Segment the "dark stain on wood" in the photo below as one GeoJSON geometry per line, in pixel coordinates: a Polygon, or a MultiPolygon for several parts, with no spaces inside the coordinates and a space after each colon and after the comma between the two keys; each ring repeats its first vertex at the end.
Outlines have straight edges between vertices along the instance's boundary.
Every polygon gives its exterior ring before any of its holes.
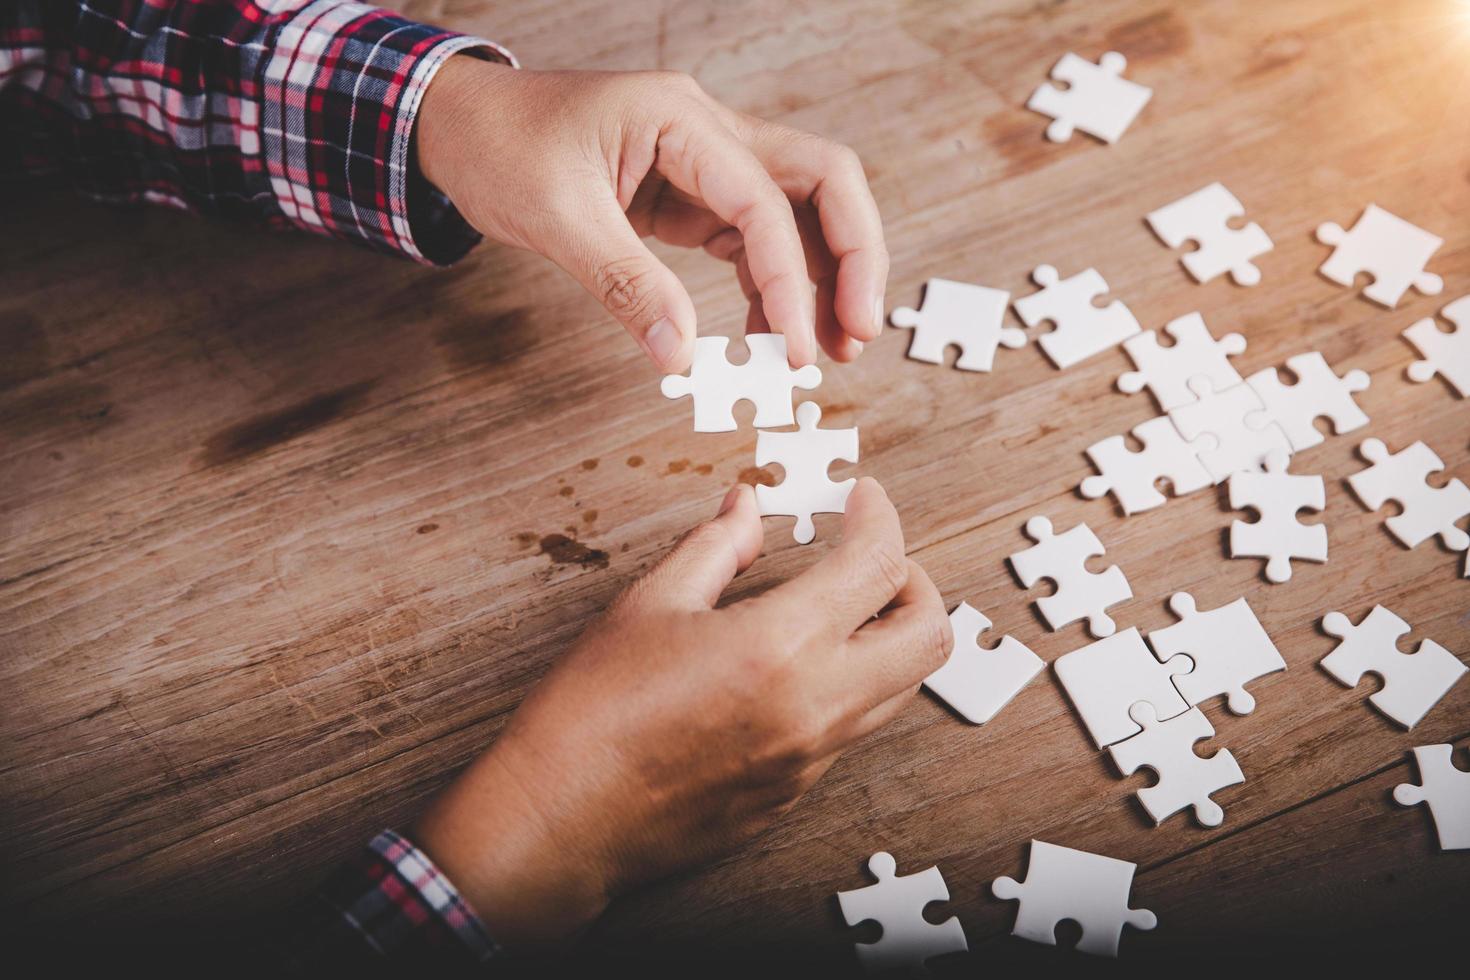
{"type": "Polygon", "coordinates": [[[1185,53],[1192,46],[1189,29],[1182,19],[1173,11],[1165,9],[1152,14],[1123,23],[1109,32],[1100,50],[1124,52],[1131,68],[1139,64],[1167,59],[1185,53]]]}
{"type": "Polygon", "coordinates": [[[428,523],[424,523],[417,527],[416,533],[422,535],[431,533],[439,529],[440,525],[436,523],[430,522],[428,523]]]}
{"type": "Polygon", "coordinates": [[[523,550],[531,547],[537,543],[538,535],[536,532],[526,531],[516,533],[514,537],[518,547],[523,550]]]}
{"type": "Polygon", "coordinates": [[[558,494],[563,497],[569,498],[574,495],[575,491],[574,487],[570,485],[564,485],[558,490],[558,494]]]}
{"type": "Polygon", "coordinates": [[[242,460],[260,454],[308,432],[321,428],[360,405],[365,397],[379,382],[372,380],[357,383],[312,397],[283,409],[262,414],[221,431],[206,441],[203,452],[203,461],[206,466],[242,460]]]}
{"type": "Polygon", "coordinates": [[[749,467],[741,470],[738,476],[738,482],[753,486],[759,485],[768,486],[775,486],[777,481],[772,473],[761,467],[749,467]]]}
{"type": "Polygon", "coordinates": [[[583,470],[591,471],[596,469],[599,464],[599,460],[595,458],[590,458],[582,461],[580,465],[583,470]]]}
{"type": "Polygon", "coordinates": [[[642,466],[644,462],[644,458],[640,455],[631,455],[626,461],[627,466],[634,468],[642,466]]]}
{"type": "Polygon", "coordinates": [[[555,564],[575,564],[587,569],[606,569],[609,564],[609,554],[605,551],[591,548],[574,538],[564,534],[549,534],[539,540],[540,553],[547,556],[555,564]]]}
{"type": "Polygon", "coordinates": [[[583,512],[582,517],[584,523],[590,525],[595,523],[599,515],[598,509],[589,509],[583,512]]]}
{"type": "Polygon", "coordinates": [[[670,475],[682,473],[689,468],[691,462],[687,459],[680,459],[669,462],[665,475],[670,475]]]}
{"type": "Polygon", "coordinates": [[[477,315],[464,315],[450,322],[436,333],[435,339],[447,360],[462,367],[476,367],[497,364],[516,356],[529,348],[534,319],[528,308],[517,307],[504,312],[487,316],[477,315]]]}

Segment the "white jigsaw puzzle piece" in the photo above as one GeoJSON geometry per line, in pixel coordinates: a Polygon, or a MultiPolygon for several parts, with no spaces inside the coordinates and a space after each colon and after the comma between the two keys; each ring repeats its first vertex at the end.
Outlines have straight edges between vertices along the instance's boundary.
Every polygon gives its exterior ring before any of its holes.
{"type": "Polygon", "coordinates": [[[1439,455],[1422,442],[1417,442],[1397,453],[1390,453],[1382,440],[1367,439],[1359,446],[1359,454],[1374,464],[1346,478],[1353,492],[1369,510],[1377,510],[1390,500],[1398,501],[1402,513],[1387,518],[1385,523],[1390,532],[1411,549],[1436,534],[1445,546],[1454,552],[1470,549],[1470,536],[1455,524],[1470,513],[1470,490],[1460,479],[1449,479],[1443,487],[1436,488],[1426,482],[1427,475],[1445,469],[1439,455]]]}
{"type": "Polygon", "coordinates": [[[844,513],[847,499],[856,482],[854,477],[836,483],[828,477],[828,468],[836,459],[854,463],[858,462],[858,429],[819,429],[821,410],[815,402],[805,401],[796,409],[797,432],[757,432],[756,466],[779,463],[785,471],[782,482],[774,486],[756,485],[755,490],[758,510],[761,516],[796,516],[793,538],[799,543],[807,544],[815,537],[814,513],[844,513]]]}
{"type": "Polygon", "coordinates": [[[1139,789],[1137,797],[1156,825],[1186,807],[1192,807],[1197,821],[1204,827],[1218,827],[1223,822],[1223,810],[1210,796],[1219,789],[1244,782],[1244,777],[1232,753],[1222,748],[1212,756],[1200,757],[1192,748],[1197,741],[1214,736],[1215,731],[1203,713],[1196,707],[1169,720],[1158,721],[1151,705],[1145,702],[1132,706],[1130,716],[1144,731],[1107,749],[1121,773],[1127,776],[1146,766],[1157,774],[1157,784],[1139,789]]]}
{"type": "Polygon", "coordinates": [[[1342,640],[1321,662],[1320,666],[1344,685],[1355,688],[1365,673],[1375,673],[1383,679],[1383,688],[1368,698],[1374,706],[1406,729],[1410,729],[1467,673],[1467,668],[1450,652],[1430,639],[1423,639],[1413,654],[1402,654],[1397,645],[1400,637],[1409,632],[1409,625],[1386,607],[1375,606],[1356,627],[1340,612],[1329,612],[1322,620],[1323,631],[1342,640]]]}
{"type": "Polygon", "coordinates": [[[1283,430],[1272,421],[1265,421],[1264,405],[1253,389],[1243,383],[1216,392],[1208,378],[1197,376],[1188,381],[1197,401],[1171,409],[1169,415],[1183,437],[1189,441],[1216,484],[1228,479],[1234,472],[1262,470],[1267,455],[1276,450],[1291,453],[1290,444],[1283,430]]]}
{"type": "Polygon", "coordinates": [[[1181,496],[1212,485],[1212,477],[1199,461],[1190,445],[1182,439],[1169,417],[1161,416],[1143,422],[1130,431],[1145,446],[1140,452],[1131,451],[1122,436],[1113,436],[1093,444],[1085,451],[1101,475],[1086,477],[1079,486],[1080,493],[1091,500],[1112,492],[1127,516],[1163,505],[1167,500],[1157,486],[1159,479],[1168,479],[1175,496],[1181,496]]]}
{"type": "Polygon", "coordinates": [[[1086,524],[1079,524],[1061,535],[1055,534],[1050,519],[1037,515],[1027,521],[1024,532],[1037,544],[1008,558],[1025,588],[1030,588],[1043,578],[1051,579],[1057,585],[1054,594],[1040,598],[1035,603],[1051,629],[1057,630],[1074,621],[1086,619],[1092,636],[1105,638],[1114,632],[1115,624],[1105,611],[1107,607],[1132,597],[1131,589],[1122,570],[1114,565],[1097,574],[1084,567],[1088,558],[1106,554],[1102,544],[1086,524]]]}
{"type": "Polygon", "coordinates": [[[666,375],[661,382],[661,392],[670,399],[692,396],[695,413],[694,429],[698,432],[734,431],[737,427],[733,413],[735,402],[749,400],[755,407],[754,427],[760,428],[790,425],[793,421],[792,393],[794,388],[813,389],[821,382],[821,370],[812,364],[793,371],[788,364],[785,336],[774,333],[746,335],[745,341],[750,355],[744,364],[734,365],[726,357],[730,338],[714,336],[696,338],[692,364],[689,375],[666,375]]]}
{"type": "Polygon", "coordinates": [[[1070,52],[1062,57],[1050,73],[1051,80],[1068,83],[1066,90],[1045,82],[1035,90],[1027,103],[1027,108],[1050,117],[1054,120],[1046,129],[1046,137],[1053,142],[1066,142],[1077,129],[1110,144],[1117,141],[1146,105],[1153,92],[1149,88],[1120,76],[1126,67],[1126,58],[1118,52],[1106,52],[1096,65],[1070,52]]]}
{"type": "Polygon", "coordinates": [[[1411,364],[1407,372],[1412,381],[1423,383],[1438,375],[1447,381],[1463,398],[1470,397],[1470,294],[1444,306],[1440,314],[1454,325],[1448,333],[1441,329],[1433,317],[1427,317],[1410,326],[1402,334],[1418,351],[1422,359],[1411,364]]]}
{"type": "Polygon", "coordinates": [[[1136,864],[1032,839],[1025,882],[1018,882],[1007,875],[992,882],[992,893],[1001,900],[1019,900],[1020,904],[1012,934],[1030,941],[1055,946],[1055,927],[1062,920],[1075,921],[1083,931],[1076,947],[1081,952],[1105,956],[1116,956],[1124,925],[1151,931],[1158,922],[1152,911],[1128,907],[1136,864]]]}
{"type": "Polygon", "coordinates": [[[893,311],[890,320],[894,327],[914,330],[907,357],[928,363],[943,365],[947,348],[953,346],[960,350],[954,367],[967,371],[990,372],[998,345],[1013,349],[1023,347],[1028,339],[1022,329],[1003,326],[1004,315],[1009,302],[1009,292],[972,284],[934,278],[927,281],[920,309],[901,307],[893,311]]]}
{"type": "Polygon", "coordinates": [[[1157,334],[1152,329],[1123,341],[1123,348],[1138,370],[1119,375],[1117,388],[1132,395],[1147,386],[1164,412],[1197,400],[1187,385],[1190,378],[1206,376],[1218,392],[1241,382],[1242,378],[1227,358],[1244,352],[1247,344],[1239,333],[1231,333],[1218,340],[1213,337],[1200,314],[1194,311],[1169,322],[1164,329],[1175,341],[1169,346],[1159,344],[1157,334]]]}
{"type": "Polygon", "coordinates": [[[1168,719],[1186,711],[1189,707],[1175,687],[1173,675],[1190,662],[1187,656],[1175,657],[1167,664],[1160,663],[1144,642],[1136,627],[1130,628],[1066,654],[1055,661],[1054,668],[1066,692],[1099,749],[1136,735],[1141,729],[1129,711],[1138,702],[1150,702],[1158,718],[1168,719]]]}
{"type": "Polygon", "coordinates": [[[1229,480],[1229,500],[1233,510],[1254,509],[1260,518],[1252,524],[1235,519],[1230,528],[1229,546],[1232,558],[1261,557],[1267,558],[1266,578],[1273,583],[1284,583],[1292,577],[1291,558],[1321,563],[1327,560],[1328,548],[1327,528],[1322,524],[1302,524],[1296,516],[1304,508],[1321,512],[1325,507],[1325,484],[1321,476],[1294,475],[1287,472],[1288,456],[1277,450],[1266,458],[1266,473],[1236,472],[1229,480]]]}
{"type": "Polygon", "coordinates": [[[1221,184],[1216,182],[1148,214],[1146,219],[1155,234],[1169,247],[1178,249],[1185,241],[1194,240],[1199,248],[1182,256],[1182,264],[1197,282],[1207,282],[1227,272],[1238,285],[1253,286],[1260,282],[1260,271],[1251,260],[1272,250],[1273,242],[1259,225],[1252,222],[1239,229],[1229,228],[1228,220],[1243,217],[1246,212],[1239,200],[1221,184]]]}
{"type": "Polygon", "coordinates": [[[985,724],[1043,669],[1045,663],[1023,644],[1006,635],[994,649],[984,649],[977,644],[978,635],[990,629],[992,621],[965,601],[949,615],[955,643],[946,663],[924,680],[923,684],[973,724],[985,724]]]}
{"type": "Polygon", "coordinates": [[[1368,272],[1374,281],[1362,291],[1364,297],[1391,310],[1410,287],[1425,295],[1437,295],[1443,287],[1442,278],[1424,270],[1429,259],[1443,243],[1442,239],[1371,203],[1350,231],[1345,231],[1337,223],[1323,223],[1315,230],[1318,241],[1336,248],[1318,270],[1324,277],[1340,285],[1352,287],[1359,273],[1368,272]]]}
{"type": "Polygon", "coordinates": [[[1094,306],[1093,299],[1108,293],[1107,281],[1093,268],[1065,279],[1051,265],[1040,265],[1033,271],[1032,279],[1042,289],[1014,301],[1013,305],[1019,317],[1030,328],[1048,320],[1054,323],[1054,329],[1038,337],[1038,344],[1057,368],[1063,369],[1116,345],[1139,332],[1141,328],[1129,308],[1118,299],[1103,307],[1094,306]]]}
{"type": "Polygon", "coordinates": [[[933,866],[921,872],[903,876],[896,875],[896,860],[887,852],[877,852],[869,859],[868,867],[878,884],[836,894],[845,921],[850,927],[872,919],[882,926],[882,934],[876,942],[854,944],[857,957],[865,971],[875,974],[897,969],[912,973],[921,972],[927,959],[941,955],[967,951],[968,945],[961,923],[953,916],[936,925],[924,918],[923,911],[929,903],[949,900],[948,889],[938,868],[933,866]]]}
{"type": "Polygon", "coordinates": [[[1470,772],[1454,766],[1454,747],[1450,743],[1416,747],[1413,751],[1422,784],[1405,783],[1398,785],[1393,792],[1394,798],[1401,806],[1412,806],[1423,803],[1428,804],[1442,850],[1470,849],[1470,772]]]}
{"type": "Polygon", "coordinates": [[[1198,706],[1213,697],[1223,695],[1231,712],[1238,715],[1248,714],[1255,709],[1255,698],[1243,687],[1246,683],[1271,673],[1287,670],[1287,665],[1244,597],[1212,610],[1198,611],[1192,594],[1177,591],[1169,600],[1169,608],[1180,621],[1171,626],[1152,631],[1148,636],[1148,642],[1160,662],[1173,669],[1175,658],[1183,657],[1179,664],[1192,664],[1192,670],[1173,674],[1173,684],[1188,706],[1198,706]]]}
{"type": "Polygon", "coordinates": [[[1325,439],[1314,423],[1317,418],[1326,416],[1332,423],[1334,432],[1339,435],[1367,426],[1370,420],[1353,399],[1353,393],[1367,390],[1371,380],[1365,371],[1354,369],[1339,377],[1319,352],[1309,352],[1288,358],[1286,365],[1297,378],[1296,384],[1286,385],[1280,380],[1276,368],[1267,368],[1252,375],[1246,381],[1264,405],[1264,418],[1276,422],[1283,430],[1293,451],[1302,451],[1322,443],[1325,439]]]}

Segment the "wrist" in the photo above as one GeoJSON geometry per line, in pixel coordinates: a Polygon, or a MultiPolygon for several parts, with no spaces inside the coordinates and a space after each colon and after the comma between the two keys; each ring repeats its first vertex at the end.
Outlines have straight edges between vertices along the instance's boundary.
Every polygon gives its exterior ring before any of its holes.
{"type": "Polygon", "coordinates": [[[424,94],[415,130],[416,164],[424,178],[457,205],[456,192],[460,183],[458,177],[474,154],[484,152],[484,147],[471,147],[468,133],[473,131],[476,117],[485,111],[486,102],[505,80],[516,73],[515,68],[505,64],[483,60],[467,53],[459,53],[450,57],[437,71],[424,94]]]}

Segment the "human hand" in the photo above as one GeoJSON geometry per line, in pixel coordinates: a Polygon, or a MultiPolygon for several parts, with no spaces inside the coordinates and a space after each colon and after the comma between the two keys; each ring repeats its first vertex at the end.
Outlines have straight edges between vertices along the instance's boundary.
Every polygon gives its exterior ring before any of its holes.
{"type": "Polygon", "coordinates": [[[455,55],[445,63],[425,93],[417,125],[417,157],[424,176],[448,196],[472,226],[492,239],[546,255],[579,280],[636,339],[662,372],[681,372],[689,366],[696,329],[694,305],[679,279],[640,240],[650,234],[671,245],[697,247],[732,263],[750,304],[746,332],[784,332],[793,367],[813,362],[818,342],[835,361],[851,361],[882,329],[888,258],[878,212],[858,157],[845,146],[731,110],[707,96],[691,78],[676,72],[536,72],[455,55]]]}
{"type": "Polygon", "coordinates": [[[906,557],[898,515],[877,482],[863,478],[849,495],[842,543],[806,573],[756,597],[715,609],[728,582],[756,558],[763,540],[752,488],[739,485],[728,494],[718,517],[693,529],[648,574],[631,585],[532,691],[494,744],[430,805],[411,835],[459,887],[499,943],[534,950],[573,933],[599,915],[609,900],[632,886],[708,860],[757,834],[793,805],[850,743],[891,720],[951,649],[952,637],[940,594],[921,568],[906,557]]]}

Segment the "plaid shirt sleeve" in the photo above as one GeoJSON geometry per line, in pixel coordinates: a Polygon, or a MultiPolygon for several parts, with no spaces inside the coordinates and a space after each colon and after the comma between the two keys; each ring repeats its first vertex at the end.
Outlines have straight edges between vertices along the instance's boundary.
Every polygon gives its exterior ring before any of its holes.
{"type": "Polygon", "coordinates": [[[516,65],[511,53],[489,41],[429,27],[365,4],[343,0],[5,0],[0,3],[0,182],[38,174],[60,175],[88,197],[112,202],[147,202],[247,217],[342,238],[424,262],[444,264],[463,256],[479,239],[451,204],[417,173],[412,152],[414,125],[424,92],[444,61],[459,51],[516,65]]]}

